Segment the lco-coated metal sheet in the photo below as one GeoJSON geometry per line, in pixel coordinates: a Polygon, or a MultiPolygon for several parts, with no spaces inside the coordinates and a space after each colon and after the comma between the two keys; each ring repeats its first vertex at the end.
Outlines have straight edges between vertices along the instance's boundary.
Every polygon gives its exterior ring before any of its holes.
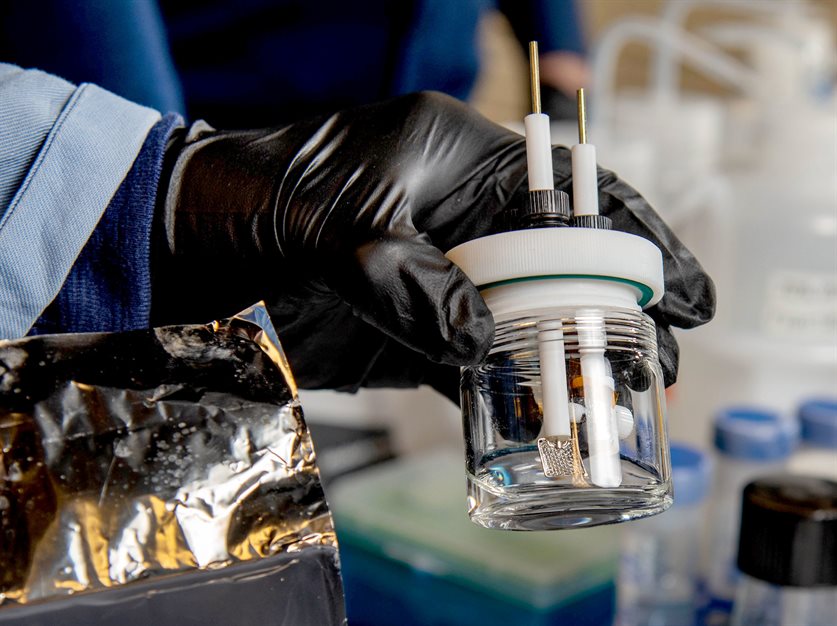
{"type": "MultiPolygon", "coordinates": [[[[201,326],[178,326],[115,334],[54,335],[0,343],[0,624],[31,611],[42,614],[52,601],[62,604],[83,597],[107,604],[110,592],[117,606],[126,589],[146,596],[187,594],[196,587],[220,589],[239,579],[249,585],[261,575],[274,601],[298,604],[285,610],[310,624],[343,621],[343,605],[333,524],[319,480],[314,451],[284,354],[264,309],[260,304],[229,320],[201,326]]],[[[233,583],[223,601],[240,619],[248,610],[237,603],[233,583]]]]}

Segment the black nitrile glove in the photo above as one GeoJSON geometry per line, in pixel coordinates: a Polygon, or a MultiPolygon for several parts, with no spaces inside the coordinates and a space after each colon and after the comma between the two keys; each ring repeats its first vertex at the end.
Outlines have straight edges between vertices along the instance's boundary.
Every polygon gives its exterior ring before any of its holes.
{"type": "MultiPolygon", "coordinates": [[[[442,253],[463,242],[492,232],[498,213],[521,201],[526,189],[525,139],[490,122],[454,99],[430,93],[412,95],[270,130],[223,132],[199,123],[169,149],[173,162],[170,182],[155,228],[153,323],[192,322],[230,315],[261,298],[267,301],[298,384],[310,388],[404,387],[430,384],[453,399],[458,397],[458,366],[480,362],[493,341],[493,319],[476,288],[442,253]]],[[[650,312],[657,324],[666,385],[675,381],[678,351],[668,326],[692,327],[709,321],[714,311],[714,287],[696,260],[635,191],[603,169],[600,175],[602,212],[613,219],[614,227],[652,239],[663,250],[667,294],[650,312]]],[[[554,149],[555,185],[569,191],[571,170],[569,151],[554,149]]]]}

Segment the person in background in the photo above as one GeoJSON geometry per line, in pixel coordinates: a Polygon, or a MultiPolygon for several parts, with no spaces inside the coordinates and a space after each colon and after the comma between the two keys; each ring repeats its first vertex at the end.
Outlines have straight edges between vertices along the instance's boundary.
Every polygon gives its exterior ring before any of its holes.
{"type": "Polygon", "coordinates": [[[575,89],[587,83],[585,48],[576,5],[572,0],[411,0],[395,2],[384,0],[250,0],[244,3],[227,0],[134,0],[126,3],[103,0],[47,0],[37,3],[8,3],[0,9],[0,59],[25,67],[37,67],[77,83],[91,82],[133,101],[163,111],[179,112],[191,119],[205,118],[224,128],[246,128],[278,124],[417,91],[436,90],[467,101],[479,68],[476,27],[487,10],[498,9],[507,17],[520,43],[539,41],[545,111],[555,117],[574,114],[575,89]]]}

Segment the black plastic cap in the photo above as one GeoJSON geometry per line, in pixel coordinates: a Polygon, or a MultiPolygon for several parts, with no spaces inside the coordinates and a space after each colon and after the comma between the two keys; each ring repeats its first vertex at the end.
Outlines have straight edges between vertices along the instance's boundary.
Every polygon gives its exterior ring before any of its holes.
{"type": "Polygon", "coordinates": [[[738,557],[738,566],[741,571],[753,577],[776,585],[802,587],[837,586],[837,482],[812,477],[787,475],[762,478],[750,483],[745,489],[743,495],[738,557]]]}
{"type": "Polygon", "coordinates": [[[526,205],[519,215],[518,219],[520,228],[562,227],[568,224],[570,217],[570,204],[569,197],[565,192],[557,190],[537,190],[528,192],[526,205]]]}
{"type": "Polygon", "coordinates": [[[609,230],[612,228],[612,220],[606,216],[598,215],[578,215],[572,217],[571,226],[575,227],[600,229],[609,230]]]}

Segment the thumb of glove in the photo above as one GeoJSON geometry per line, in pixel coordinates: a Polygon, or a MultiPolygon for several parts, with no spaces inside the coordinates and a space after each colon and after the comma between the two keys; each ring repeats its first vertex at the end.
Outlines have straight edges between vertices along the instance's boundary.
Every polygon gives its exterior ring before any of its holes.
{"type": "Polygon", "coordinates": [[[394,339],[436,362],[454,365],[469,365],[478,363],[485,357],[493,341],[494,329],[493,317],[476,288],[460,269],[446,259],[441,251],[431,244],[427,235],[413,232],[409,237],[385,236],[355,246],[326,261],[328,267],[320,269],[325,281],[352,308],[355,315],[394,339]]]}

